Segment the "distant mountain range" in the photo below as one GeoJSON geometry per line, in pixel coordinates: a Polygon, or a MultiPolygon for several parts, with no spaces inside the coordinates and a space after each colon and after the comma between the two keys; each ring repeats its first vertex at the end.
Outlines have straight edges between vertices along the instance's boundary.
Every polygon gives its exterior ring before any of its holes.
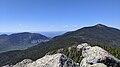
{"type": "Polygon", "coordinates": [[[0,35],[0,52],[1,52],[4,51],[2,52],[13,50],[18,50],[27,48],[32,46],[41,42],[47,41],[49,38],[43,35],[36,33],[23,32],[21,33],[15,33],[10,35],[4,34],[0,35]]]}
{"type": "MultiPolygon", "coordinates": [[[[38,33],[50,38],[52,38],[56,36],[64,34],[66,31],[40,31],[42,32],[38,31],[30,31],[33,33],[38,33]]],[[[9,35],[17,32],[0,32],[0,35],[5,34],[9,35]]],[[[18,32],[16,33],[20,33],[22,32],[18,32]]]]}
{"type": "MultiPolygon", "coordinates": [[[[50,51],[54,51],[59,49],[62,48],[66,48],[73,45],[78,45],[78,44],[86,42],[92,45],[98,45],[103,47],[109,50],[111,49],[113,52],[111,52],[117,54],[114,52],[115,50],[118,51],[115,49],[119,49],[120,47],[120,30],[115,28],[110,27],[100,24],[98,24],[94,26],[86,27],[82,28],[75,31],[68,32],[62,35],[58,36],[57,36],[53,38],[49,41],[44,43],[40,43],[37,45],[29,48],[25,50],[9,51],[10,52],[1,53],[0,56],[0,63],[1,63],[0,65],[13,64],[14,64],[26,58],[31,58],[29,59],[35,60],[39,58],[44,56],[44,55],[50,51]],[[106,48],[109,47],[111,48],[106,48]],[[112,50],[113,48],[114,50],[112,50]]],[[[120,55],[115,55],[118,56],[120,55]]]]}
{"type": "Polygon", "coordinates": [[[39,32],[42,34],[48,37],[52,38],[56,36],[61,35],[65,33],[65,31],[49,31],[47,32],[39,32]]]}

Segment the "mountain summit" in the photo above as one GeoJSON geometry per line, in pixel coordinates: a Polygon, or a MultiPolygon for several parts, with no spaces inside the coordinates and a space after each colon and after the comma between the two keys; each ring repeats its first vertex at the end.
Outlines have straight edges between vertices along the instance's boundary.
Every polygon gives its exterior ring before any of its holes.
{"type": "Polygon", "coordinates": [[[120,30],[115,28],[109,27],[105,25],[99,24],[98,24],[94,26],[84,27],[75,31],[65,33],[65,34],[60,37],[69,37],[82,41],[91,42],[95,42],[103,44],[106,44],[113,47],[120,47],[119,42],[120,44],[120,30]]]}
{"type": "Polygon", "coordinates": [[[94,26],[96,27],[101,28],[108,27],[102,24],[98,24],[96,25],[94,26]]]}

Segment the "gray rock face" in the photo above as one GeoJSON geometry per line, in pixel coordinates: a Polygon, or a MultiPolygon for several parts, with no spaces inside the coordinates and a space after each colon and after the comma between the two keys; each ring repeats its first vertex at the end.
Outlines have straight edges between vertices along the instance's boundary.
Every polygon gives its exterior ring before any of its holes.
{"type": "Polygon", "coordinates": [[[97,63],[89,66],[86,67],[107,67],[105,64],[101,63],[97,63]]]}
{"type": "Polygon", "coordinates": [[[59,53],[57,54],[51,55],[47,55],[42,58],[41,58],[34,62],[27,65],[26,67],[77,67],[77,64],[70,59],[65,56],[65,55],[59,53]]]}
{"type": "Polygon", "coordinates": [[[28,59],[24,59],[24,60],[20,62],[13,66],[14,67],[24,67],[28,64],[34,62],[32,60],[28,59]]]}
{"type": "Polygon", "coordinates": [[[87,46],[86,43],[84,44],[78,45],[77,47],[78,49],[82,49],[82,57],[84,57],[81,62],[80,65],[80,67],[97,67],[95,66],[100,67],[104,67],[111,66],[111,67],[115,66],[116,67],[115,65],[118,63],[120,63],[120,60],[109,54],[108,52],[101,48],[97,46],[91,47],[92,46],[87,46]]]}
{"type": "Polygon", "coordinates": [[[26,65],[33,62],[32,60],[28,59],[24,59],[23,61],[16,63],[18,64],[12,65],[8,65],[2,67],[26,67],[26,65]]]}
{"type": "Polygon", "coordinates": [[[31,61],[33,60],[26,59],[16,64],[17,65],[9,66],[7,65],[3,67],[80,67],[76,64],[78,63],[76,63],[64,55],[59,53],[58,54],[50,55],[46,55],[43,57],[33,62],[31,61]]]}

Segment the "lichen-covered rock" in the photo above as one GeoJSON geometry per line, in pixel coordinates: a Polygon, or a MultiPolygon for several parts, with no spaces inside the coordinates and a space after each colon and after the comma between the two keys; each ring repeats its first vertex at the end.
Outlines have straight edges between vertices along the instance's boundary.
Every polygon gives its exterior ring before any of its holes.
{"type": "Polygon", "coordinates": [[[28,59],[24,59],[24,60],[20,62],[13,66],[14,67],[24,67],[28,64],[34,62],[32,60],[28,59]]]}
{"type": "Polygon", "coordinates": [[[97,63],[95,64],[88,66],[90,67],[107,67],[105,64],[101,63],[97,63]]]}
{"type": "MultiPolygon", "coordinates": [[[[82,57],[84,57],[81,62],[80,65],[80,67],[89,67],[93,66],[94,67],[94,66],[101,67],[101,66],[97,66],[98,63],[101,63],[105,64],[103,67],[105,67],[106,64],[106,66],[113,66],[111,67],[116,66],[114,67],[118,66],[119,62],[120,63],[118,59],[108,53],[108,52],[101,48],[97,46],[92,47],[90,46],[84,46],[86,47],[82,47],[82,57]]],[[[99,65],[100,65],[101,64],[99,64],[99,65]]]]}
{"type": "Polygon", "coordinates": [[[77,49],[80,49],[84,47],[87,47],[89,45],[86,43],[81,43],[83,44],[79,44],[77,47],[77,49]]]}
{"type": "Polygon", "coordinates": [[[56,54],[50,55],[46,55],[43,57],[33,62],[31,61],[33,60],[27,59],[26,59],[20,62],[15,65],[11,66],[7,65],[3,67],[79,67],[79,65],[72,60],[67,57],[63,54],[59,53],[56,54]]]}
{"type": "Polygon", "coordinates": [[[83,51],[83,55],[82,53],[83,57],[85,57],[87,62],[90,63],[97,63],[98,60],[102,60],[107,59],[105,58],[109,56],[108,52],[97,46],[93,47],[92,47],[88,49],[84,50],[83,51]]]}
{"type": "Polygon", "coordinates": [[[101,63],[99,63],[91,64],[86,61],[88,59],[84,58],[81,62],[80,67],[107,67],[105,64],[101,63]]]}
{"type": "Polygon", "coordinates": [[[18,64],[12,65],[6,65],[2,67],[26,67],[26,65],[33,62],[31,59],[24,59],[23,61],[16,63],[18,64]]]}
{"type": "Polygon", "coordinates": [[[68,58],[64,55],[59,53],[60,54],[48,55],[47,55],[41,58],[34,62],[27,65],[27,67],[77,67],[78,65],[70,59],[68,58]]]}
{"type": "Polygon", "coordinates": [[[11,65],[4,65],[6,66],[2,66],[5,67],[14,67],[11,65]]]}

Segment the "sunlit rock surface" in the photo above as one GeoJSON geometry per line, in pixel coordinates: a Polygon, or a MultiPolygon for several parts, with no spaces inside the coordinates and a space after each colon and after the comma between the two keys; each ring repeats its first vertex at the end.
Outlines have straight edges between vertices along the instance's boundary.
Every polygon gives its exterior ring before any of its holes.
{"type": "Polygon", "coordinates": [[[17,65],[9,66],[7,65],[3,67],[80,67],[77,65],[78,64],[74,62],[70,59],[64,55],[59,53],[58,54],[50,55],[46,55],[43,57],[33,62],[30,60],[24,60],[16,64],[17,65]]]}
{"type": "Polygon", "coordinates": [[[33,62],[32,60],[28,59],[24,59],[23,61],[16,63],[18,64],[12,65],[8,65],[2,67],[26,67],[26,65],[33,62]]]}
{"type": "Polygon", "coordinates": [[[24,60],[20,62],[13,66],[14,67],[24,67],[28,64],[34,62],[32,60],[28,59],[24,59],[24,60]]]}
{"type": "Polygon", "coordinates": [[[98,67],[104,67],[109,66],[113,67],[113,66],[117,67],[116,64],[117,66],[120,62],[120,60],[116,58],[100,47],[96,46],[92,47],[90,46],[86,46],[86,42],[84,47],[83,44],[77,46],[77,48],[82,49],[82,56],[83,58],[80,64],[80,67],[92,67],[90,66],[95,67],[97,66],[98,67]],[[101,65],[97,63],[101,63],[102,66],[99,66],[101,65]]]}
{"type": "Polygon", "coordinates": [[[68,58],[64,55],[59,53],[60,54],[48,55],[47,55],[42,58],[41,58],[34,62],[27,65],[27,67],[75,67],[78,65],[70,59],[68,58]]]}

